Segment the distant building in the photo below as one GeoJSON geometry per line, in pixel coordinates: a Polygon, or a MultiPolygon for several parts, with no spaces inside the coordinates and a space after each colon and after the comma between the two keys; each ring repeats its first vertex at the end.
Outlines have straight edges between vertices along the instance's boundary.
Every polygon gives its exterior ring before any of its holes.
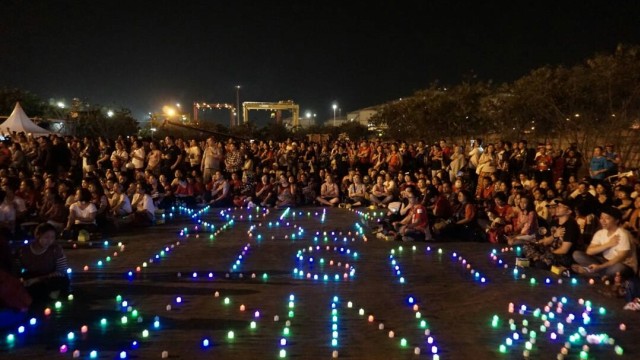
{"type": "Polygon", "coordinates": [[[378,112],[379,106],[378,104],[377,106],[373,106],[365,108],[352,111],[347,114],[347,121],[353,122],[357,122],[365,126],[370,127],[370,119],[378,112]]]}

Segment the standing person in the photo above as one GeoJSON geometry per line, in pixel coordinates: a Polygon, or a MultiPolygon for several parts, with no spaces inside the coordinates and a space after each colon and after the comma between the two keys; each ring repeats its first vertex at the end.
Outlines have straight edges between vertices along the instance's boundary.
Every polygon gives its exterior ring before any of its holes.
{"type": "Polygon", "coordinates": [[[133,166],[133,169],[137,172],[143,172],[145,163],[146,153],[143,145],[141,141],[136,139],[132,143],[131,151],[129,155],[130,161],[133,166]]]}
{"type": "Polygon", "coordinates": [[[228,145],[228,151],[224,158],[225,169],[227,174],[235,173],[241,170],[241,167],[243,162],[243,158],[235,143],[231,142],[228,145]]]}
{"type": "Polygon", "coordinates": [[[149,144],[150,150],[147,156],[147,165],[146,170],[149,171],[156,176],[156,177],[160,175],[161,166],[161,162],[163,155],[161,151],[157,142],[153,141],[149,144]]]}
{"type": "Polygon", "coordinates": [[[24,285],[29,293],[36,302],[45,302],[51,299],[56,299],[61,295],[66,294],[69,290],[69,279],[66,272],[68,267],[67,259],[60,245],[55,242],[56,232],[54,225],[43,223],[36,227],[34,232],[35,238],[29,245],[23,247],[18,251],[17,258],[19,264],[24,270],[22,276],[24,285]]]}
{"type": "MultiPolygon", "coordinates": [[[[111,160],[112,150],[109,143],[105,138],[100,137],[98,146],[99,150],[99,154],[98,159],[96,162],[98,169],[105,171],[113,168],[111,160]]],[[[119,170],[119,168],[115,170],[119,170]]]]}
{"type": "Polygon", "coordinates": [[[514,144],[514,148],[510,156],[509,161],[509,172],[511,176],[513,176],[523,172],[528,172],[527,164],[527,160],[529,156],[527,146],[528,144],[526,140],[522,140],[518,142],[518,145],[514,144]]]}
{"type": "Polygon", "coordinates": [[[181,166],[183,159],[182,151],[176,146],[174,136],[168,136],[165,138],[166,148],[164,152],[161,173],[166,176],[170,180],[172,181],[175,170],[181,166]]]}
{"type": "Polygon", "coordinates": [[[216,156],[216,145],[215,141],[213,137],[209,137],[206,141],[206,146],[203,152],[201,161],[200,162],[200,168],[203,175],[203,183],[207,184],[210,182],[212,177],[216,170],[219,170],[219,160],[216,156]]]}
{"type": "Polygon", "coordinates": [[[591,242],[585,251],[577,251],[573,253],[573,258],[576,263],[571,269],[578,273],[589,276],[605,276],[610,279],[614,279],[617,273],[624,277],[630,277],[637,273],[637,261],[635,245],[628,231],[624,229],[619,225],[622,217],[620,210],[614,207],[609,207],[601,210],[600,223],[602,228],[595,233],[591,242]]]}
{"type": "Polygon", "coordinates": [[[401,155],[398,151],[397,144],[391,144],[390,151],[386,159],[387,167],[388,172],[392,174],[392,176],[396,174],[401,171],[403,164],[403,159],[401,155]]]}
{"type": "MultiPolygon", "coordinates": [[[[93,140],[85,136],[84,141],[84,147],[80,153],[80,155],[82,158],[82,169],[84,178],[95,170],[97,161],[98,160],[99,152],[95,145],[93,140]]],[[[43,147],[50,151],[50,147],[47,139],[43,137],[41,138],[44,144],[43,147]]]]}
{"type": "Polygon", "coordinates": [[[129,155],[126,150],[124,144],[121,140],[117,140],[115,144],[115,149],[112,154],[110,160],[111,158],[112,168],[116,171],[126,171],[126,165],[129,159],[129,155]]]}
{"type": "Polygon", "coordinates": [[[609,143],[605,145],[605,149],[602,156],[606,157],[608,170],[605,176],[609,176],[618,174],[620,166],[622,162],[620,155],[614,151],[614,145],[609,143]]]}
{"type": "Polygon", "coordinates": [[[467,155],[469,159],[468,162],[468,167],[470,170],[469,174],[471,183],[476,183],[478,178],[479,173],[477,170],[479,163],[480,157],[484,151],[482,144],[482,139],[471,140],[471,149],[467,155]]]}
{"type": "Polygon", "coordinates": [[[443,152],[439,145],[435,144],[437,145],[432,146],[429,156],[431,167],[431,177],[433,178],[437,177],[437,175],[444,167],[444,157],[443,152]]]}
{"type": "Polygon", "coordinates": [[[187,150],[189,161],[190,169],[192,170],[201,168],[201,164],[202,152],[196,140],[193,138],[190,142],[190,146],[187,150]]]}
{"type": "Polygon", "coordinates": [[[481,154],[478,158],[476,165],[476,171],[475,171],[477,183],[476,188],[476,193],[479,193],[481,190],[483,185],[481,180],[485,177],[490,177],[496,172],[498,161],[493,144],[489,144],[486,148],[481,154]]]}
{"type": "Polygon", "coordinates": [[[552,173],[553,159],[551,155],[545,147],[540,147],[539,151],[536,155],[534,160],[535,164],[535,170],[534,177],[538,183],[543,181],[552,182],[552,173]]]}
{"type": "Polygon", "coordinates": [[[455,146],[453,152],[450,156],[449,171],[449,177],[451,182],[455,182],[456,179],[466,164],[466,160],[464,154],[464,150],[462,146],[455,146]]]}
{"type": "Polygon", "coordinates": [[[573,148],[569,148],[565,154],[564,165],[563,177],[566,181],[572,176],[576,178],[579,170],[582,165],[582,161],[581,156],[578,155],[577,151],[573,148]]]}
{"type": "Polygon", "coordinates": [[[601,182],[605,177],[609,167],[607,160],[602,154],[602,147],[596,146],[594,149],[589,168],[589,173],[592,183],[601,182]]]}
{"type": "Polygon", "coordinates": [[[363,140],[361,143],[357,153],[358,162],[357,166],[360,171],[360,174],[366,174],[367,171],[370,165],[370,161],[372,153],[372,150],[367,141],[363,140]]]}

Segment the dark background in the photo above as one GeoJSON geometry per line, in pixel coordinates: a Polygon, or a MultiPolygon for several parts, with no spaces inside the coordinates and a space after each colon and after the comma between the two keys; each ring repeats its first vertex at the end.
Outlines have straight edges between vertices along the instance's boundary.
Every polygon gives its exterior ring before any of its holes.
{"type": "Polygon", "coordinates": [[[436,80],[444,84],[456,83],[471,76],[496,82],[511,81],[544,64],[575,64],[597,52],[612,52],[618,43],[640,43],[640,5],[635,1],[514,1],[507,2],[405,1],[104,1],[0,0],[0,86],[27,89],[46,99],[79,97],[91,103],[132,108],[135,117],[142,120],[148,111],[159,111],[163,104],[181,102],[187,109],[193,101],[236,102],[235,85],[241,84],[240,101],[275,101],[291,99],[301,105],[301,112],[313,111],[321,121],[332,117],[331,103],[337,102],[342,113],[408,95],[436,80]]]}

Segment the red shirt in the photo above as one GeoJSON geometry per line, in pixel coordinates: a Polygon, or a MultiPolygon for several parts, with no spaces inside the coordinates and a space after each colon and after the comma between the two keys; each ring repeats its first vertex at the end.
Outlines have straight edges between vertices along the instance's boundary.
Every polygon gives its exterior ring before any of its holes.
{"type": "Polygon", "coordinates": [[[411,215],[411,220],[410,227],[416,229],[420,229],[425,230],[428,225],[428,219],[427,210],[422,204],[417,204],[412,207],[410,211],[411,215]]]}

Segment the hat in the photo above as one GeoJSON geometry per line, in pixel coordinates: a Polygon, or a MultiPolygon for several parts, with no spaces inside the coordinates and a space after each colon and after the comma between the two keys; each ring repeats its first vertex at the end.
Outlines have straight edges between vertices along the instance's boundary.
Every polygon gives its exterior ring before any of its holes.
{"type": "Polygon", "coordinates": [[[545,206],[550,207],[555,207],[559,205],[562,205],[572,209],[572,206],[570,202],[566,200],[559,198],[557,198],[552,200],[545,206]]]}
{"type": "Polygon", "coordinates": [[[621,220],[622,218],[622,212],[617,208],[612,206],[608,206],[601,210],[601,214],[606,214],[612,217],[617,220],[621,220]]]}

